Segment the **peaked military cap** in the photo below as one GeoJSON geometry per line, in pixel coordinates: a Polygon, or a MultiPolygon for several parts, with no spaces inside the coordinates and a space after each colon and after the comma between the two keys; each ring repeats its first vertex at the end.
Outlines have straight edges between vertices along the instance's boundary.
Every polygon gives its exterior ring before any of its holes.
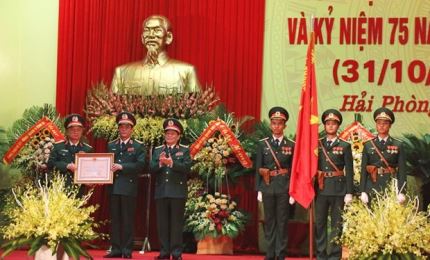
{"type": "Polygon", "coordinates": [[[85,121],[83,117],[81,115],[77,114],[71,114],[67,116],[64,123],[64,126],[66,129],[73,126],[77,126],[84,127],[85,123],[85,121]]]}
{"type": "Polygon", "coordinates": [[[324,111],[321,118],[322,121],[325,125],[325,122],[331,120],[336,121],[340,124],[338,125],[342,124],[343,119],[341,114],[338,110],[334,109],[329,109],[325,111],[324,111]]]}
{"type": "Polygon", "coordinates": [[[129,124],[133,126],[136,124],[136,120],[132,113],[126,112],[120,112],[116,117],[116,122],[118,125],[123,124],[129,124]]]}
{"type": "Polygon", "coordinates": [[[376,109],[373,115],[374,120],[377,121],[378,119],[387,120],[394,124],[395,120],[395,117],[393,112],[389,109],[385,107],[381,107],[381,108],[376,109]]]}
{"type": "Polygon", "coordinates": [[[282,107],[278,107],[272,107],[269,111],[268,115],[269,115],[270,120],[275,119],[282,119],[286,121],[288,121],[289,117],[287,110],[282,107]]]}
{"type": "Polygon", "coordinates": [[[171,130],[173,130],[179,133],[180,135],[183,131],[183,127],[179,120],[178,120],[174,118],[167,118],[163,123],[163,125],[164,131],[171,130]]]}

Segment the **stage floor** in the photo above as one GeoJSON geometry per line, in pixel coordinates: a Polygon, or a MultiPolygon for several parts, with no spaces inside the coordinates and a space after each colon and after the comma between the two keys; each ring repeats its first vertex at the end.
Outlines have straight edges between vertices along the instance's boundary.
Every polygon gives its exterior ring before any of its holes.
{"type": "MultiPolygon", "coordinates": [[[[252,260],[262,259],[265,257],[262,255],[243,255],[239,254],[233,255],[204,255],[188,254],[184,254],[183,257],[184,260],[228,260],[232,259],[237,260],[241,259],[252,260]]],[[[5,257],[5,260],[31,260],[34,258],[27,255],[27,251],[16,251],[5,257]]],[[[140,255],[138,251],[133,251],[133,259],[154,259],[154,257],[158,255],[158,252],[150,252],[140,255]]],[[[99,250],[89,250],[90,255],[94,257],[94,260],[102,260],[105,253],[105,251],[99,250]]],[[[309,258],[286,258],[289,260],[296,260],[307,259],[309,258]]],[[[111,258],[114,259],[123,259],[121,258],[111,258]]]]}

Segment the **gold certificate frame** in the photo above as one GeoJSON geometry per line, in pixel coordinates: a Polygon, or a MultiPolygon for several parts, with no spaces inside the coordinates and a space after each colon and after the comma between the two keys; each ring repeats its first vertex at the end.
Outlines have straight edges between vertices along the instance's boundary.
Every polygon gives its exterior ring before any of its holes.
{"type": "Polygon", "coordinates": [[[74,183],[79,184],[113,184],[113,173],[111,170],[114,160],[114,153],[76,153],[75,157],[75,161],[76,169],[74,173],[74,183]]]}

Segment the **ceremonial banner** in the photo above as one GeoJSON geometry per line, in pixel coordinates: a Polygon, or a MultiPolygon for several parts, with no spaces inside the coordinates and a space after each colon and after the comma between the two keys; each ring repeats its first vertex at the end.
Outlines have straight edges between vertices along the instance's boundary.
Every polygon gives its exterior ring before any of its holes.
{"type": "Polygon", "coordinates": [[[389,133],[400,138],[402,134],[422,135],[429,132],[430,118],[430,16],[430,1],[378,0],[350,1],[344,0],[335,1],[323,0],[266,0],[266,6],[262,106],[262,115],[266,115],[271,106],[282,103],[290,113],[289,131],[294,135],[298,114],[300,89],[296,87],[301,83],[305,49],[310,40],[309,36],[311,17],[315,34],[315,45],[318,51],[316,69],[318,76],[319,112],[331,108],[338,109],[342,114],[344,123],[348,124],[354,122],[354,115],[358,113],[363,116],[362,124],[368,128],[374,126],[373,113],[378,107],[387,107],[395,113],[396,121],[389,133]]]}
{"type": "Polygon", "coordinates": [[[63,135],[56,125],[47,117],[43,117],[17,139],[17,140],[10,148],[6,153],[3,158],[3,162],[6,164],[10,164],[19,153],[22,148],[38,133],[46,128],[48,130],[55,140],[57,142],[65,139],[63,135]]]}
{"type": "Polygon", "coordinates": [[[248,168],[252,168],[252,162],[242,147],[239,141],[231,130],[225,122],[220,119],[215,120],[217,121],[211,121],[208,126],[194,143],[190,146],[190,154],[192,158],[203,148],[207,140],[211,137],[218,131],[229,141],[227,143],[243,167],[248,168]]]}
{"type": "Polygon", "coordinates": [[[313,178],[317,171],[318,159],[318,114],[317,93],[315,71],[314,37],[312,32],[307,52],[306,61],[306,65],[304,71],[304,79],[302,85],[299,114],[297,125],[296,145],[294,151],[289,193],[299,204],[306,208],[308,208],[313,199],[315,194],[313,184],[313,178]]]}

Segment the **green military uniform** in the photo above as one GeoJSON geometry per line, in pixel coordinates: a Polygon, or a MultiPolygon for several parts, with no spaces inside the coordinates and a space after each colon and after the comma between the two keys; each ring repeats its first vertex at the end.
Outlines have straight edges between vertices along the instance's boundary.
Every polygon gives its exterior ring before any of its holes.
{"type": "MultiPolygon", "coordinates": [[[[92,147],[86,143],[80,141],[74,144],[69,140],[70,136],[67,139],[56,143],[51,151],[50,156],[47,163],[48,169],[53,170],[58,170],[60,174],[64,176],[66,180],[65,187],[70,187],[74,182],[74,172],[67,169],[67,165],[75,162],[75,154],[83,152],[86,153],[94,151],[92,147]]],[[[84,128],[85,122],[84,118],[78,114],[70,114],[65,118],[64,126],[66,130],[68,135],[72,135],[70,131],[76,131],[72,129],[76,129],[81,132],[76,135],[74,138],[78,139],[80,138],[84,128]]],[[[81,185],[78,195],[82,195],[83,191],[83,187],[81,185]]],[[[77,133],[73,132],[73,136],[77,133]]]]}
{"type": "MultiPolygon", "coordinates": [[[[177,144],[170,147],[163,145],[159,146],[154,149],[152,159],[150,165],[150,171],[155,177],[155,190],[154,195],[156,203],[157,215],[157,227],[160,243],[160,254],[157,259],[170,259],[170,254],[175,259],[181,259],[182,251],[182,236],[184,221],[185,204],[187,196],[187,176],[191,169],[192,162],[188,146],[177,144]],[[165,153],[167,157],[172,159],[173,163],[171,166],[161,165],[159,158],[162,153],[165,153]]],[[[167,119],[163,125],[165,130],[174,130],[181,134],[183,128],[178,121],[174,119],[167,119]]]]}
{"type": "MultiPolygon", "coordinates": [[[[334,241],[341,235],[342,229],[342,211],[344,207],[344,198],[347,193],[352,197],[353,189],[353,162],[351,145],[347,142],[337,137],[329,141],[326,137],[319,140],[318,163],[318,171],[317,175],[318,179],[316,190],[315,208],[316,238],[315,236],[316,243],[317,259],[325,260],[326,259],[341,259],[341,246],[334,241]],[[328,237],[327,225],[329,213],[331,220],[331,232],[328,237]],[[329,160],[336,166],[337,168],[333,167],[329,160]],[[323,148],[329,158],[325,155],[323,148]]],[[[334,109],[327,109],[322,116],[322,123],[330,120],[338,122],[339,126],[342,122],[342,116],[340,112],[334,109]]]]}
{"type": "MultiPolygon", "coordinates": [[[[114,153],[114,163],[122,166],[122,170],[118,170],[114,172],[113,184],[108,186],[108,191],[110,195],[111,232],[110,238],[111,242],[111,252],[104,257],[109,258],[120,257],[127,258],[131,258],[132,254],[134,233],[134,226],[136,203],[136,199],[138,188],[138,175],[143,171],[145,163],[145,149],[141,142],[134,139],[122,140],[119,138],[110,142],[107,147],[108,153],[114,153]]],[[[136,122],[134,116],[126,111],[118,114],[116,120],[119,126],[122,124],[129,124],[133,127],[136,122]]]]}
{"type": "MultiPolygon", "coordinates": [[[[401,189],[405,190],[406,178],[406,163],[405,154],[402,142],[384,133],[385,137],[384,139],[379,136],[364,143],[361,168],[360,191],[369,195],[373,194],[375,190],[381,192],[387,187],[394,176],[398,181],[398,189],[401,190],[401,189]],[[369,170],[371,170],[376,178],[372,180],[371,175],[369,170]],[[378,150],[382,156],[382,157],[378,154],[378,150]]],[[[394,113],[390,109],[383,107],[376,109],[373,115],[375,122],[381,121],[390,122],[390,127],[395,121],[394,113]]]]}
{"type": "Polygon", "coordinates": [[[398,181],[398,187],[401,188],[405,185],[406,179],[406,175],[405,166],[406,168],[405,154],[402,141],[396,139],[390,136],[388,136],[387,140],[383,142],[377,137],[364,143],[362,158],[361,170],[360,191],[371,195],[375,190],[379,192],[383,191],[391,181],[392,177],[396,177],[398,181]],[[384,173],[382,172],[377,175],[376,182],[373,182],[365,166],[371,165],[375,166],[382,170],[386,169],[386,165],[376,151],[375,147],[372,145],[372,141],[381,153],[390,166],[396,170],[396,174],[384,173]]]}
{"type": "Polygon", "coordinates": [[[58,170],[61,175],[65,176],[66,180],[66,186],[69,187],[74,184],[74,173],[67,169],[67,165],[71,163],[75,163],[75,154],[82,152],[89,153],[93,151],[93,148],[85,142],[80,142],[74,146],[67,140],[61,141],[55,144],[50,154],[48,162],[48,168],[52,170],[58,170]]]}
{"type": "MultiPolygon", "coordinates": [[[[289,203],[289,186],[291,169],[295,143],[284,136],[281,141],[273,136],[260,140],[258,145],[255,164],[256,166],[256,190],[262,192],[264,215],[265,216],[264,223],[265,238],[267,243],[266,257],[265,259],[269,260],[277,258],[283,260],[287,256],[288,233],[289,203]],[[262,168],[271,170],[270,183],[267,185],[260,174],[262,168]],[[280,170],[275,161],[270,149],[272,149],[282,168],[289,171],[285,174],[277,174],[276,171],[280,170]]],[[[288,117],[288,113],[285,109],[278,107],[274,107],[269,112],[269,118],[279,118],[287,121],[288,117]]]]}
{"type": "Polygon", "coordinates": [[[332,161],[340,171],[344,171],[345,176],[340,176],[330,177],[330,173],[335,172],[334,168],[328,161],[322,151],[321,145],[319,146],[318,169],[318,174],[324,174],[323,185],[323,189],[316,187],[315,212],[316,238],[315,236],[317,255],[317,259],[341,259],[341,247],[334,239],[338,239],[342,231],[342,213],[344,206],[344,195],[353,193],[353,163],[351,145],[337,137],[329,147],[326,138],[320,140],[328,155],[332,161]],[[329,211],[331,220],[331,232],[328,236],[327,226],[329,211]]]}

